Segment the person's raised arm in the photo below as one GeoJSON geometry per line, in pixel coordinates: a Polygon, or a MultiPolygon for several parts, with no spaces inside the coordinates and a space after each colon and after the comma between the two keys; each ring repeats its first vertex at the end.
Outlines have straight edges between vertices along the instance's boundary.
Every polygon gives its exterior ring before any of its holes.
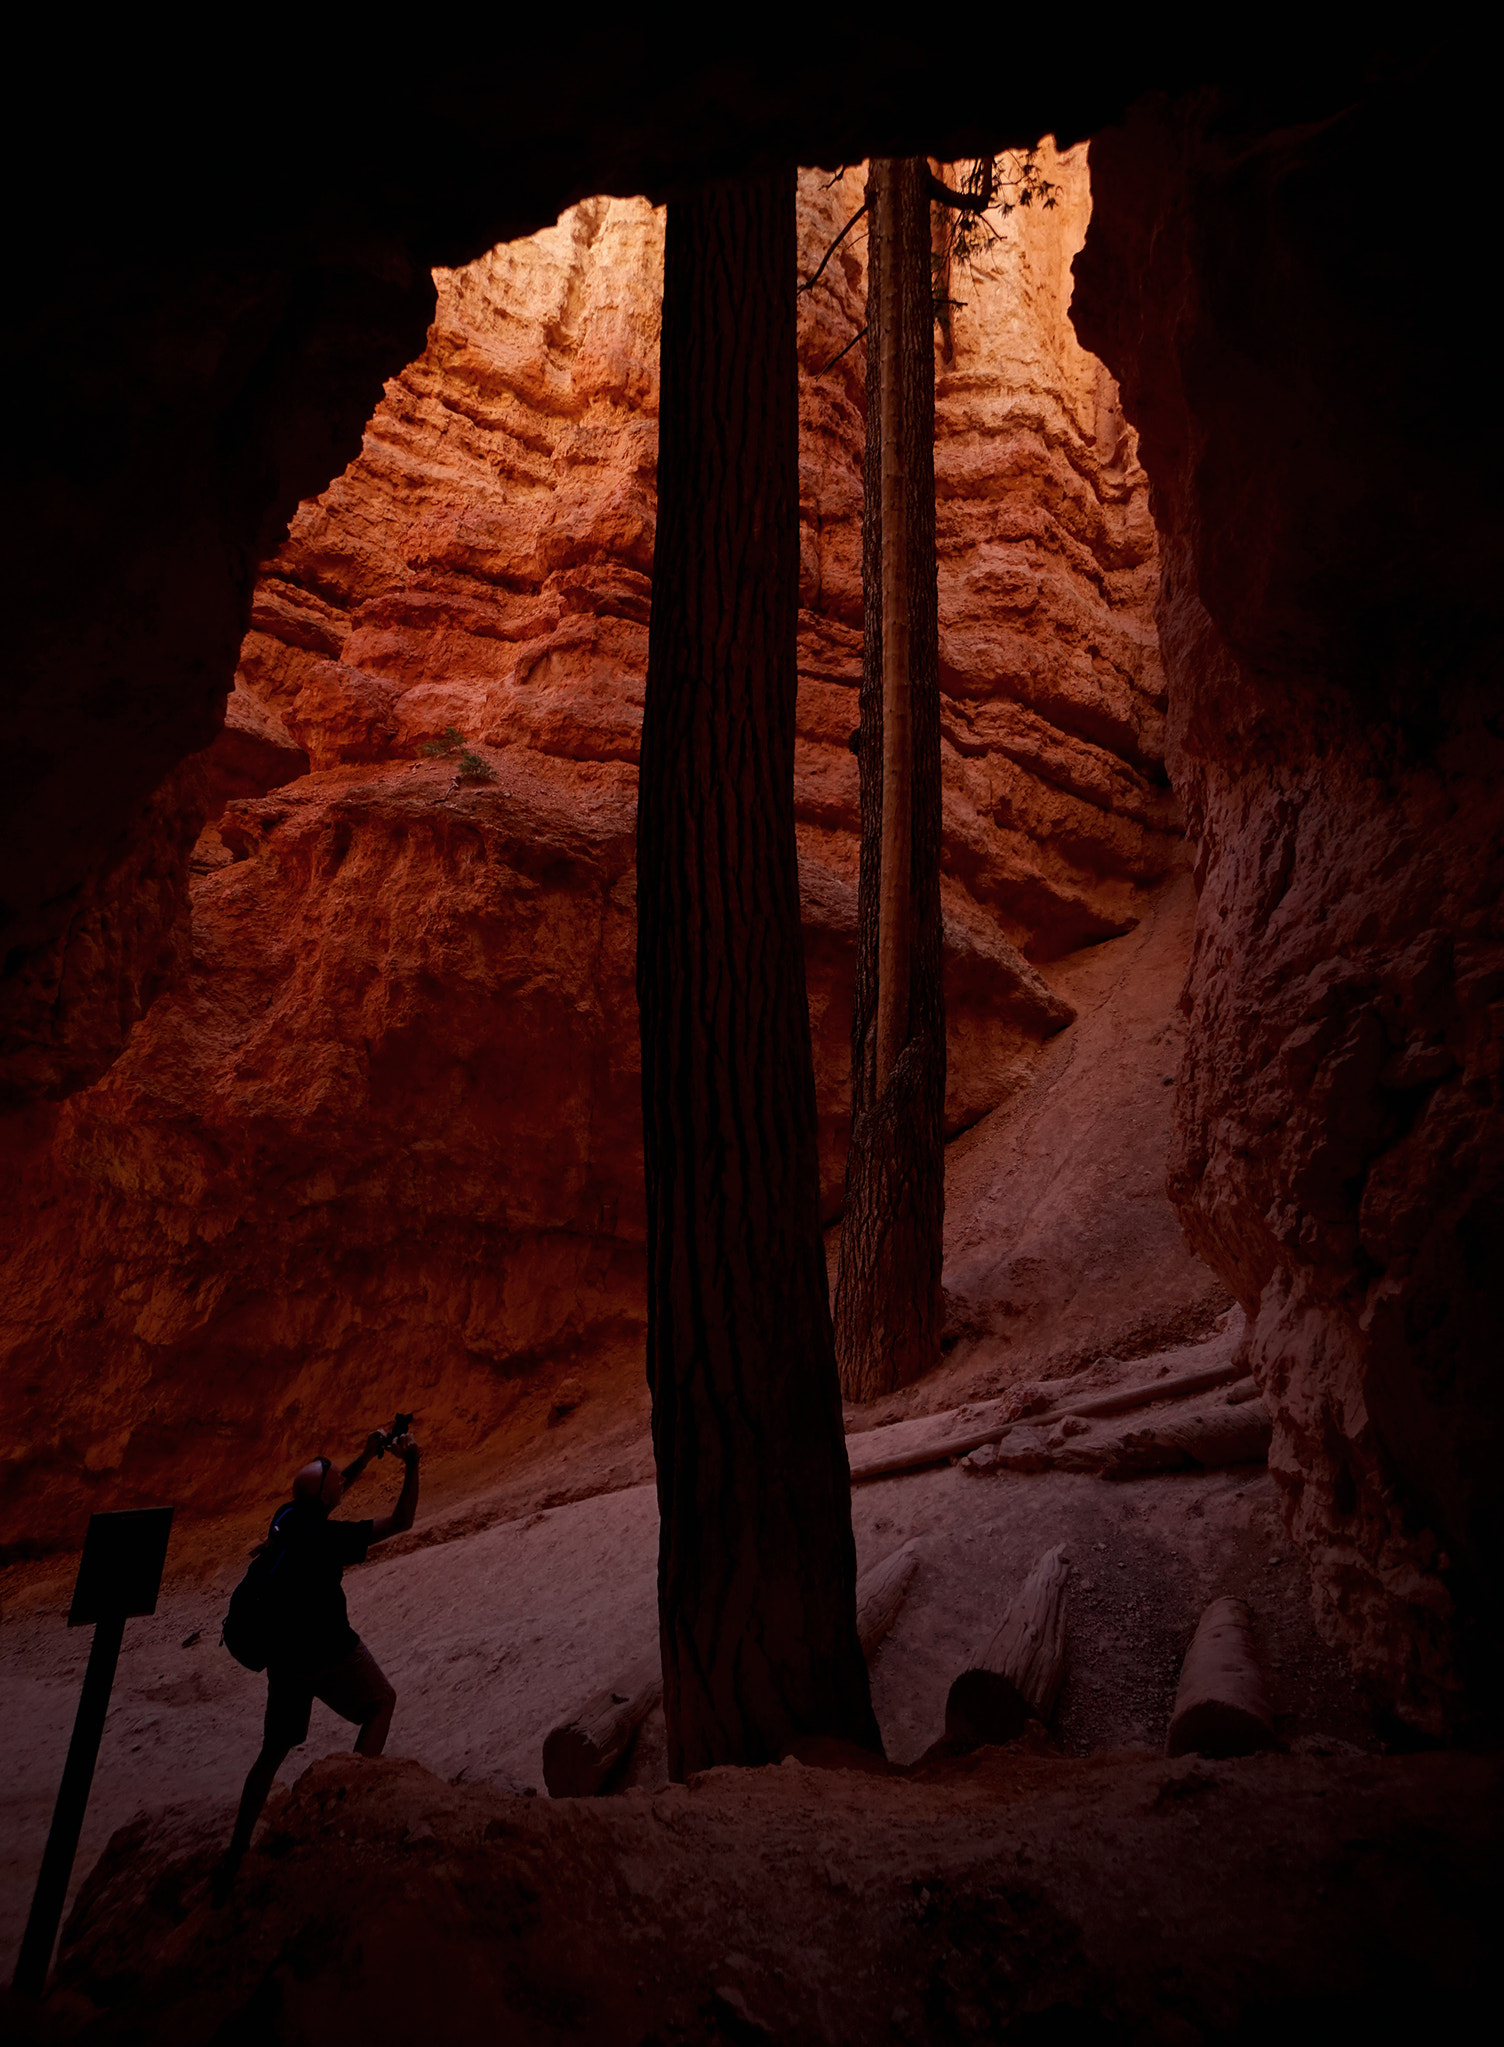
{"type": "Polygon", "coordinates": [[[386,1446],[386,1437],[381,1431],[375,1431],[369,1435],[364,1449],[350,1465],[345,1467],[341,1475],[343,1484],[346,1488],[362,1474],[373,1457],[378,1455],[386,1446]]]}
{"type": "Polygon", "coordinates": [[[418,1497],[420,1448],[409,1432],[387,1446],[402,1457],[405,1467],[404,1483],[395,1508],[390,1514],[373,1521],[372,1542],[379,1541],[410,1530],[413,1525],[418,1497]]]}

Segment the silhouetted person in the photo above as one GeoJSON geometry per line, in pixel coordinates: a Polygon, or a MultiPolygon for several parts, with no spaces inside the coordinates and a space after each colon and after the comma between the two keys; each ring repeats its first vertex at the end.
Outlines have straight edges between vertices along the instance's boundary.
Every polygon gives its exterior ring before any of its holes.
{"type": "Polygon", "coordinates": [[[231,1842],[211,1881],[216,1903],[227,1897],[277,1771],[289,1752],[308,1738],[311,1704],[316,1697],[359,1728],[354,1752],[373,1757],[383,1753],[397,1694],[349,1623],[341,1576],[346,1565],[363,1561],[371,1544],[411,1529],[418,1499],[419,1447],[410,1433],[390,1441],[379,1432],[371,1435],[362,1454],[341,1473],[326,1457],[317,1458],[297,1472],[291,1501],[275,1516],[268,1540],[287,1547],[278,1598],[276,1646],[267,1666],[268,1691],[262,1748],[247,1776],[231,1842]],[[330,1519],[346,1488],[384,1446],[402,1457],[406,1474],[395,1510],[379,1519],[350,1522],[330,1519]]]}

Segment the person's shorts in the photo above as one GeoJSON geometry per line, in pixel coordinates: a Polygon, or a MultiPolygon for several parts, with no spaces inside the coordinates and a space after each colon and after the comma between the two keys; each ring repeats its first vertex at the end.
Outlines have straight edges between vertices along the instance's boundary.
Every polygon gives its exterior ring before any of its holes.
{"type": "Polygon", "coordinates": [[[395,1692],[365,1645],[360,1642],[343,1657],[319,1668],[269,1667],[264,1739],[268,1746],[296,1747],[308,1738],[311,1704],[316,1697],[348,1721],[362,1725],[395,1701],[395,1692]]]}

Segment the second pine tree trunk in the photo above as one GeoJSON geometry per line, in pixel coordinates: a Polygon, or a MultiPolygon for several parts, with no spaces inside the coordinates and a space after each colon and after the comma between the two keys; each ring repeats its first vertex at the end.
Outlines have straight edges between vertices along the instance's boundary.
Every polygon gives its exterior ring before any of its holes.
{"type": "Polygon", "coordinates": [[[938,1358],[943,1207],[943,1121],[945,1058],[939,865],[941,820],[934,466],[934,358],[928,165],[922,158],[874,161],[869,180],[868,363],[864,530],[864,656],[860,716],[861,855],[853,1044],[853,1115],[836,1309],[836,1342],[846,1398],[869,1400],[921,1376],[938,1358]]]}

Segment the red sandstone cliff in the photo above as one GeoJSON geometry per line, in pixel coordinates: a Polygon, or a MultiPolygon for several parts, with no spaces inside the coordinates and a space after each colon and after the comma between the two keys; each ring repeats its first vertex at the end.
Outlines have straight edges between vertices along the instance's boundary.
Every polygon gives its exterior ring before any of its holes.
{"type": "MultiPolygon", "coordinates": [[[[660,217],[642,202],[593,200],[551,230],[445,274],[426,353],[388,387],[357,461],[299,516],[259,583],[236,696],[236,725],[261,724],[260,796],[199,774],[200,838],[188,963],[99,1084],[27,1119],[8,1198],[18,1208],[0,1336],[13,1461],[6,1513],[34,1535],[72,1524],[81,1467],[130,1497],[190,1438],[294,1451],[308,1418],[417,1404],[443,1444],[483,1431],[507,1404],[509,1377],[544,1355],[635,1340],[641,1317],[641,1184],[633,965],[632,828],[651,568],[660,217]],[[454,727],[479,754],[482,776],[423,751],[454,727]],[[46,1527],[27,1505],[46,1474],[46,1527]]],[[[1144,485],[1110,379],[1077,345],[1064,318],[1070,257],[1087,223],[1083,152],[1074,155],[1056,213],[1017,216],[966,288],[938,398],[951,1127],[971,1123],[1024,1082],[1034,1050],[1071,1015],[1030,964],[1126,928],[1177,844],[1161,767],[1162,688],[1150,611],[1158,571],[1144,485]]],[[[861,242],[854,237],[803,301],[803,528],[797,804],[826,1202],[840,1202],[856,861],[855,693],[859,670],[861,349],[823,369],[862,324],[861,242]]],[[[803,255],[810,270],[861,189],[805,180],[803,255]]],[[[201,1478],[175,1473],[177,1497],[238,1484],[207,1451],[201,1478]]]]}

